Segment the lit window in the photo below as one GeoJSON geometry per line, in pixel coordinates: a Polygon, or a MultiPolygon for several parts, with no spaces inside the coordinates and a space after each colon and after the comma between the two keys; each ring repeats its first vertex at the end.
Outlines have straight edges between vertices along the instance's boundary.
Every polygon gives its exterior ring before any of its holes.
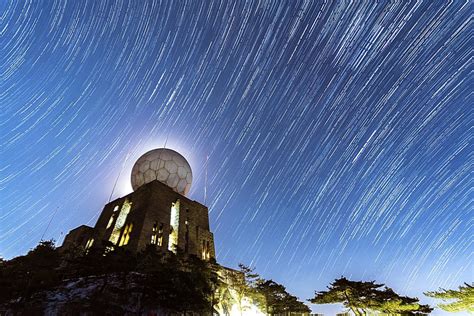
{"type": "Polygon", "coordinates": [[[115,216],[115,215],[118,210],[119,206],[117,204],[114,208],[113,212],[111,216],[107,225],[106,229],[110,228],[113,223],[115,216]]]}
{"type": "Polygon", "coordinates": [[[89,238],[89,239],[86,244],[85,247],[86,251],[87,250],[92,247],[93,243],[94,243],[94,239],[93,238],[89,238]]]}
{"type": "Polygon", "coordinates": [[[163,243],[163,223],[160,223],[160,226],[158,230],[158,240],[157,245],[161,247],[163,243]]]}
{"type": "Polygon", "coordinates": [[[158,224],[159,223],[155,222],[152,229],[151,244],[160,246],[160,247],[162,246],[163,238],[163,223],[160,223],[160,225],[158,229],[158,224]]]}
{"type": "Polygon", "coordinates": [[[185,222],[186,227],[185,236],[185,253],[188,253],[189,251],[189,226],[188,217],[185,222]]]}
{"type": "Polygon", "coordinates": [[[155,222],[152,229],[151,244],[156,244],[157,242],[157,222],[155,222]]]}
{"type": "Polygon", "coordinates": [[[203,240],[202,239],[202,243],[201,256],[203,260],[209,260],[210,258],[210,254],[209,250],[210,246],[209,241],[203,240]]]}
{"type": "Polygon", "coordinates": [[[168,251],[169,250],[173,252],[176,253],[178,245],[179,220],[179,213],[180,203],[179,199],[174,203],[172,203],[170,221],[170,227],[171,225],[170,231],[168,247],[168,251]]]}
{"type": "Polygon", "coordinates": [[[203,260],[205,260],[206,252],[205,246],[205,242],[206,241],[202,240],[201,252],[201,256],[203,260]]]}
{"type": "Polygon", "coordinates": [[[130,234],[133,228],[133,223],[128,223],[130,224],[126,225],[120,241],[119,246],[127,245],[129,241],[130,237],[130,234]]]}
{"type": "Polygon", "coordinates": [[[109,239],[109,241],[116,245],[119,239],[121,230],[123,226],[130,211],[132,203],[130,202],[126,199],[115,222],[115,225],[109,239]]]}
{"type": "Polygon", "coordinates": [[[113,222],[114,218],[114,215],[116,214],[112,214],[112,216],[111,216],[107,225],[106,229],[110,228],[113,222]]]}

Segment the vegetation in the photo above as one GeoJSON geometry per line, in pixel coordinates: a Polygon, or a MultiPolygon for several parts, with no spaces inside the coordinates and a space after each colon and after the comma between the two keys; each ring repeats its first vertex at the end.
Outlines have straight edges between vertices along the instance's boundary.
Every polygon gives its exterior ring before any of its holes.
{"type": "Polygon", "coordinates": [[[288,293],[283,285],[277,283],[272,280],[267,280],[261,277],[251,268],[239,263],[239,273],[232,273],[228,275],[229,280],[228,284],[221,287],[222,292],[220,293],[221,300],[236,304],[241,316],[250,307],[246,302],[250,301],[250,305],[257,306],[262,311],[269,315],[289,315],[293,313],[309,314],[311,312],[308,306],[307,306],[296,297],[288,293]],[[229,294],[232,291],[234,295],[229,294]]]}
{"type": "Polygon", "coordinates": [[[94,288],[86,294],[72,295],[62,307],[62,312],[82,310],[89,313],[110,314],[141,313],[155,309],[168,314],[184,313],[191,311],[201,314],[210,314],[219,306],[230,306],[236,303],[242,315],[250,304],[268,312],[272,315],[294,312],[309,312],[309,308],[286,291],[285,287],[271,280],[265,280],[248,267],[239,264],[240,271],[225,274],[226,278],[219,276],[224,269],[215,262],[205,262],[194,256],[159,251],[151,246],[137,254],[130,253],[121,248],[104,253],[104,249],[92,248],[86,253],[80,248],[72,248],[62,252],[56,249],[53,241],[43,241],[26,255],[9,260],[0,260],[0,311],[5,310],[26,314],[40,314],[45,307],[43,301],[53,301],[57,297],[68,297],[70,289],[75,288],[85,291],[94,288]]]}
{"type": "Polygon", "coordinates": [[[310,309],[304,303],[300,301],[294,296],[288,293],[283,285],[277,283],[272,280],[259,279],[256,285],[257,291],[263,295],[265,299],[266,304],[266,308],[265,310],[267,315],[284,314],[289,314],[293,312],[302,313],[311,313],[310,309]]]}
{"type": "Polygon", "coordinates": [[[310,299],[311,303],[319,304],[342,303],[345,307],[350,309],[355,315],[367,315],[368,312],[377,313],[381,313],[387,315],[423,315],[428,314],[433,310],[427,305],[421,305],[418,299],[405,296],[401,296],[383,284],[379,284],[374,281],[352,281],[342,277],[337,279],[328,287],[328,291],[324,291],[316,292],[314,298],[310,299]]]}
{"type": "Polygon", "coordinates": [[[224,314],[229,314],[231,305],[235,304],[240,315],[247,312],[251,313],[250,307],[257,307],[260,311],[264,312],[268,315],[290,315],[291,313],[308,314],[312,311],[307,306],[296,297],[287,292],[284,286],[271,280],[266,280],[259,275],[251,268],[239,263],[239,273],[230,273],[226,274],[226,282],[221,285],[219,293],[221,309],[224,314]]]}
{"type": "Polygon", "coordinates": [[[229,305],[236,303],[241,316],[248,308],[248,304],[245,304],[246,300],[250,300],[252,305],[253,304],[261,305],[259,294],[256,290],[255,285],[256,281],[259,277],[258,274],[254,273],[254,270],[242,264],[239,264],[239,273],[228,273],[227,276],[228,281],[225,285],[221,287],[221,291],[223,295],[220,297],[227,299],[229,305]]]}
{"type": "MultiPolygon", "coordinates": [[[[79,309],[89,312],[123,314],[131,311],[126,309],[127,304],[134,306],[133,312],[139,314],[148,310],[159,309],[169,314],[184,313],[191,311],[203,314],[211,314],[219,306],[221,311],[228,314],[232,305],[236,305],[241,315],[251,306],[257,306],[268,315],[291,315],[291,313],[310,314],[310,309],[296,297],[287,292],[285,286],[274,281],[261,278],[253,269],[241,264],[238,272],[221,268],[216,262],[205,262],[194,256],[157,251],[155,247],[150,247],[137,254],[130,253],[121,248],[104,254],[104,249],[92,248],[85,254],[82,248],[72,248],[62,252],[57,250],[53,241],[41,241],[38,246],[25,255],[9,260],[0,259],[0,312],[6,309],[34,314],[40,311],[33,308],[30,302],[34,301],[38,294],[59,288],[68,282],[90,286],[90,282],[101,281],[100,286],[94,295],[77,298],[67,303],[65,307],[72,311],[79,309]]],[[[341,303],[356,315],[378,314],[387,315],[427,315],[433,310],[430,306],[421,304],[418,299],[400,295],[385,285],[370,281],[354,281],[341,277],[330,284],[327,291],[317,291],[310,302],[317,304],[341,303]]],[[[474,286],[466,283],[455,290],[441,290],[425,293],[425,295],[446,301],[438,306],[449,312],[474,312],[474,286]]]]}
{"type": "MultiPolygon", "coordinates": [[[[310,313],[310,309],[296,297],[287,292],[285,286],[274,281],[264,279],[247,266],[239,264],[240,271],[228,272],[223,278],[221,274],[223,270],[216,262],[205,262],[194,256],[157,251],[155,247],[150,247],[137,254],[130,253],[121,248],[104,254],[104,249],[92,248],[85,255],[82,248],[72,248],[60,253],[52,240],[43,241],[26,255],[9,260],[0,259],[0,310],[7,309],[34,314],[40,312],[29,305],[39,293],[53,290],[68,282],[87,282],[82,279],[100,280],[101,284],[97,295],[85,296],[67,303],[65,307],[74,312],[78,307],[88,312],[107,312],[115,314],[130,312],[125,306],[132,303],[135,312],[139,314],[144,311],[157,308],[170,314],[192,312],[211,314],[219,305],[225,314],[230,311],[230,307],[235,304],[242,315],[251,305],[257,306],[268,315],[289,315],[293,313],[310,313]]],[[[370,281],[354,281],[341,277],[330,284],[327,291],[315,292],[315,296],[308,301],[317,304],[341,303],[356,315],[378,314],[389,315],[427,315],[433,310],[430,306],[421,304],[418,299],[400,295],[385,285],[370,281]]],[[[474,312],[474,286],[466,283],[455,290],[441,290],[424,293],[430,297],[441,299],[446,302],[438,305],[441,309],[451,312],[474,312]]]]}
{"type": "Polygon", "coordinates": [[[458,290],[449,290],[441,289],[438,291],[428,292],[424,294],[427,296],[448,301],[448,303],[442,303],[437,305],[444,310],[450,312],[474,312],[474,284],[470,285],[466,283],[460,286],[458,290]]]}
{"type": "Polygon", "coordinates": [[[4,260],[0,261],[0,302],[19,296],[28,297],[35,292],[58,284],[61,278],[57,269],[60,263],[60,254],[55,250],[53,241],[42,241],[36,248],[32,250],[25,256],[18,257],[8,261],[4,260]]]}
{"type": "Polygon", "coordinates": [[[112,295],[103,294],[96,297],[84,297],[71,303],[83,307],[91,306],[92,309],[113,311],[119,313],[126,312],[120,308],[129,304],[131,295],[139,298],[135,301],[139,302],[138,310],[143,310],[147,308],[159,308],[171,312],[182,312],[191,311],[200,312],[211,311],[213,292],[218,280],[213,263],[205,262],[193,256],[175,255],[171,253],[165,254],[150,248],[137,255],[129,253],[120,248],[105,254],[101,249],[92,249],[85,255],[77,249],[71,249],[64,253],[60,253],[54,246],[53,241],[43,241],[25,256],[18,257],[8,261],[2,261],[0,265],[0,303],[15,308],[33,300],[33,296],[39,292],[51,290],[69,280],[76,280],[86,277],[99,277],[104,286],[98,292],[106,292],[105,288],[112,285],[112,280],[119,279],[123,281],[124,286],[120,288],[114,288],[112,295]],[[124,285],[130,283],[137,283],[136,286],[124,285]]]}

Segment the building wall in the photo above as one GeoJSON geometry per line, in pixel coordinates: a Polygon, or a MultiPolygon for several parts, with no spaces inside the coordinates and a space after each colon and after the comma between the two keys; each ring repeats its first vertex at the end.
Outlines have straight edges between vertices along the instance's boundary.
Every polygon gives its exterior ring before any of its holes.
{"type": "MultiPolygon", "coordinates": [[[[181,251],[196,255],[202,259],[215,258],[214,240],[209,228],[209,219],[207,207],[178,193],[159,181],[154,181],[140,187],[132,193],[106,204],[93,230],[95,235],[95,246],[101,245],[106,246],[111,240],[115,245],[120,247],[120,243],[131,223],[133,225],[127,244],[121,246],[136,253],[152,243],[152,237],[153,233],[159,234],[159,230],[162,226],[162,244],[155,246],[164,251],[168,249],[172,228],[170,224],[173,204],[178,206],[176,214],[179,219],[173,217],[178,227],[177,240],[178,246],[181,251]],[[121,214],[129,205],[130,209],[127,215],[121,214]]],[[[75,242],[66,238],[65,243],[75,242]]]]}
{"type": "Polygon", "coordinates": [[[90,238],[94,238],[94,229],[91,227],[84,225],[82,225],[72,230],[66,235],[63,243],[61,248],[67,249],[66,248],[77,246],[75,247],[85,247],[87,243],[90,238]]]}

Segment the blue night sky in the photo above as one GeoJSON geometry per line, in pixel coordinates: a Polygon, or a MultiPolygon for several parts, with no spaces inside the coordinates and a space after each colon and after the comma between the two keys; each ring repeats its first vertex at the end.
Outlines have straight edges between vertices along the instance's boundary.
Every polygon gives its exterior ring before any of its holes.
{"type": "MultiPolygon", "coordinates": [[[[93,225],[105,202],[131,192],[130,171],[137,158],[149,149],[166,146],[182,153],[189,161],[195,175],[189,197],[209,206],[211,226],[215,236],[218,262],[234,268],[240,262],[256,267],[262,276],[276,280],[304,300],[342,274],[352,279],[375,279],[403,294],[418,296],[424,302],[432,303],[421,292],[473,282],[472,95],[470,24],[471,4],[467,1],[338,2],[214,1],[16,1],[0,0],[0,257],[9,258],[25,253],[42,239],[55,238],[59,244],[69,230],[83,224],[93,225]],[[208,155],[208,198],[204,202],[205,166],[208,155]],[[118,176],[117,189],[111,191],[118,176]]],[[[313,305],[313,311],[340,310],[313,305]]]]}

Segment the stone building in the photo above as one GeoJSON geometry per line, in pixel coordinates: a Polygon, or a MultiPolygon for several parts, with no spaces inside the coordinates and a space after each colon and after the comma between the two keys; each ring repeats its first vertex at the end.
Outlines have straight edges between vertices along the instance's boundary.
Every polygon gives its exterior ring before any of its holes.
{"type": "MultiPolygon", "coordinates": [[[[105,252],[120,248],[136,253],[151,246],[164,252],[180,252],[196,256],[204,260],[215,259],[214,239],[209,224],[208,207],[186,197],[192,183],[192,172],[188,163],[178,152],[163,148],[150,151],[141,156],[132,168],[131,179],[133,192],[108,203],[104,207],[94,227],[82,225],[70,231],[66,236],[61,249],[78,248],[88,251],[92,248],[97,247],[105,252]]],[[[246,310],[244,315],[260,316],[264,314],[251,297],[243,296],[238,285],[244,282],[244,273],[218,265],[217,274],[226,286],[217,287],[214,294],[218,299],[214,306],[214,315],[242,315],[242,310],[246,310]]],[[[85,285],[81,295],[95,295],[93,283],[89,277],[85,285]]],[[[63,290],[63,294],[54,297],[74,297],[67,290],[71,287],[67,286],[63,290]]],[[[113,287],[113,276],[106,282],[113,287]]],[[[129,274],[130,279],[140,274],[129,274]]],[[[56,308],[60,308],[60,303],[56,303],[56,308]]]]}
{"type": "Polygon", "coordinates": [[[204,260],[215,258],[215,252],[213,236],[209,226],[208,207],[189,199],[185,195],[189,190],[192,179],[191,169],[185,158],[173,150],[161,148],[148,152],[138,159],[132,170],[132,185],[134,192],[106,204],[94,227],[82,225],[70,231],[66,236],[62,246],[63,249],[74,246],[86,249],[99,246],[106,246],[110,248],[121,247],[133,252],[139,252],[150,244],[162,250],[175,252],[179,250],[185,253],[195,255],[204,260]]]}

